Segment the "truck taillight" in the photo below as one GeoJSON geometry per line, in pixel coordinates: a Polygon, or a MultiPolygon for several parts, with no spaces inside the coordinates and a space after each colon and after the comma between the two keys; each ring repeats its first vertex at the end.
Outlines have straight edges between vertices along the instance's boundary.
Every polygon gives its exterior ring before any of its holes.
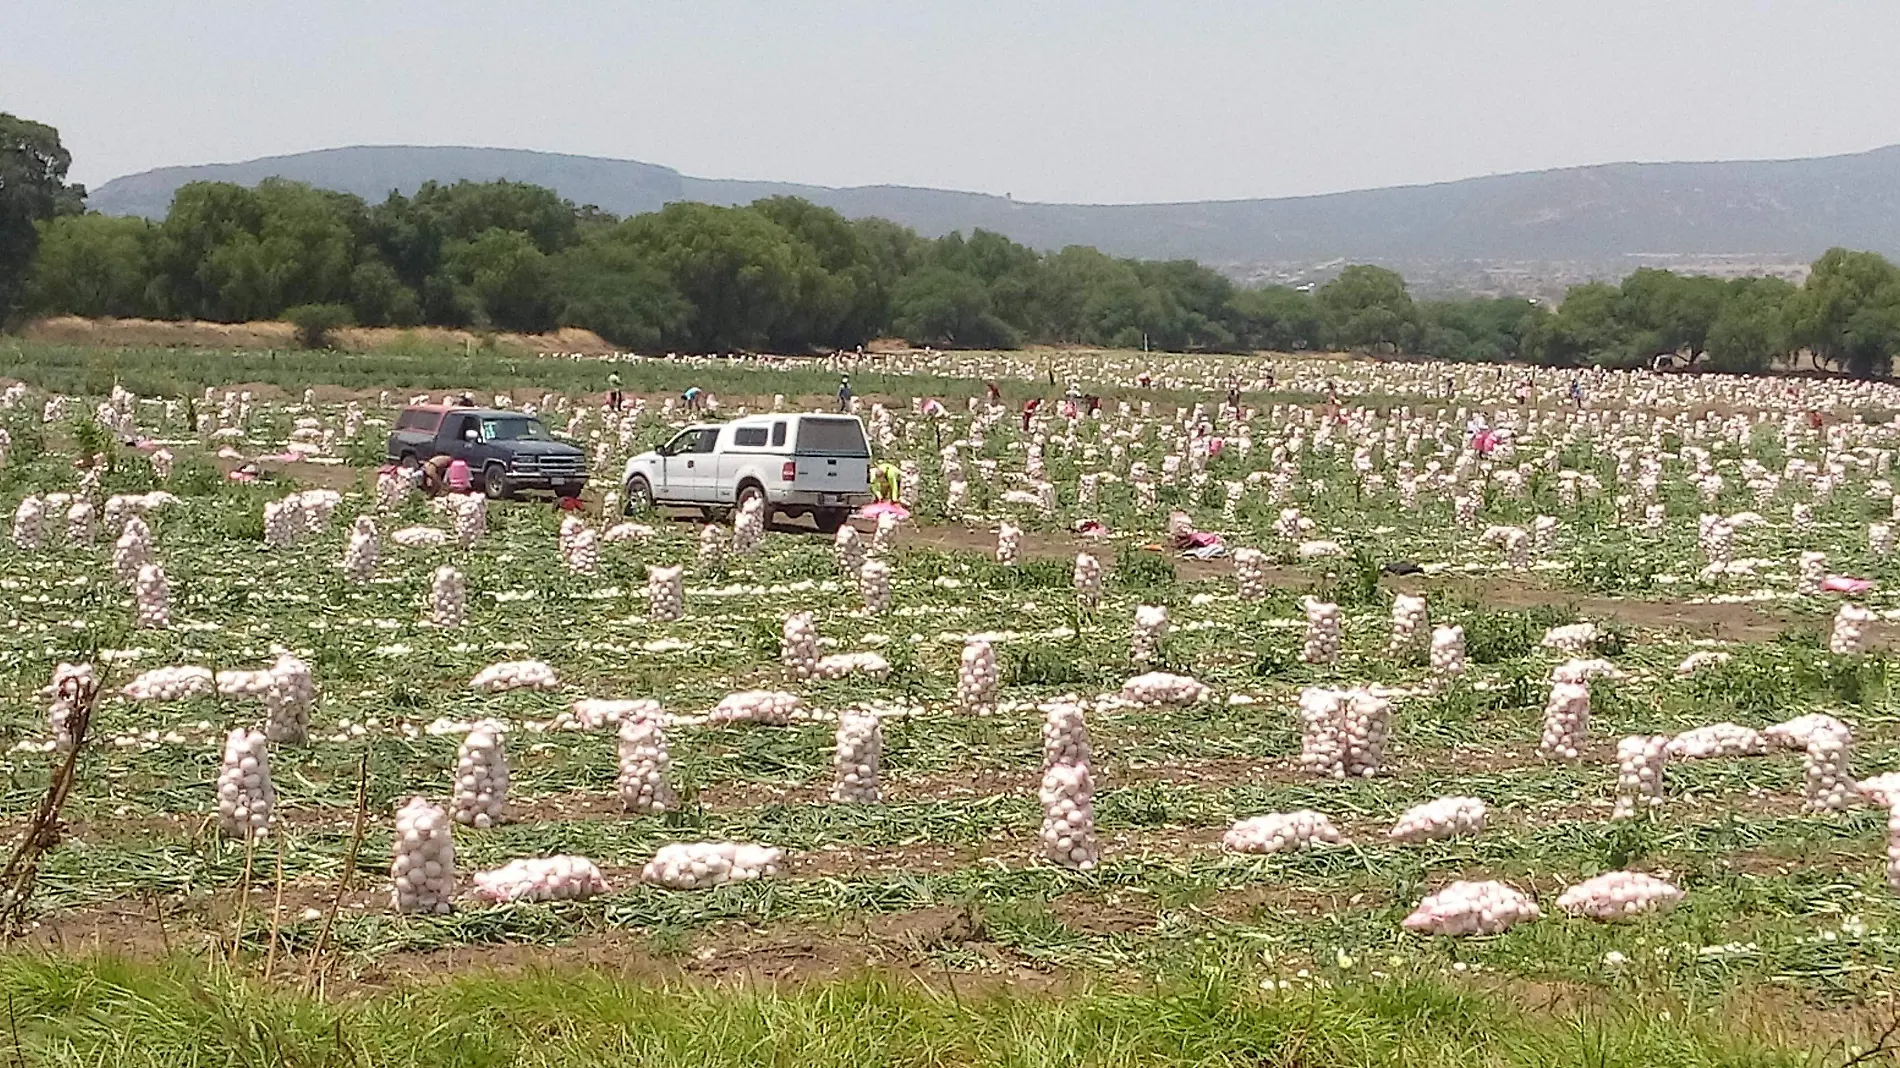
{"type": "Polygon", "coordinates": [[[794,482],[797,473],[795,461],[788,461],[783,464],[781,474],[781,480],[785,482],[794,482]]]}

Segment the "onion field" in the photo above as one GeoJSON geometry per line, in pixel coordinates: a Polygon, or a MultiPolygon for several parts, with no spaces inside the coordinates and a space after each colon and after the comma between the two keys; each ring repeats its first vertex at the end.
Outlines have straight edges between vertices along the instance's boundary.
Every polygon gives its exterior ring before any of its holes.
{"type": "Polygon", "coordinates": [[[1879,1063],[1900,1027],[1900,729],[1889,671],[1900,584],[1893,542],[1900,389],[1886,384],[1277,357],[930,353],[832,361],[542,359],[503,369],[466,362],[377,384],[361,363],[273,380],[263,359],[208,354],[174,393],[84,392],[70,351],[6,355],[0,504],[13,519],[0,553],[0,730],[10,865],[0,977],[28,1063],[177,1062],[189,1031],[232,1062],[519,1063],[1234,1064],[1802,1064],[1879,1063]],[[620,466],[686,424],[678,390],[710,382],[716,415],[834,408],[826,392],[847,371],[876,457],[900,465],[910,519],[827,534],[745,513],[620,515],[620,466]],[[399,407],[458,366],[485,402],[529,409],[587,452],[596,477],[584,509],[425,495],[377,463],[399,407]],[[618,367],[634,389],[618,414],[590,384],[618,367]]]}

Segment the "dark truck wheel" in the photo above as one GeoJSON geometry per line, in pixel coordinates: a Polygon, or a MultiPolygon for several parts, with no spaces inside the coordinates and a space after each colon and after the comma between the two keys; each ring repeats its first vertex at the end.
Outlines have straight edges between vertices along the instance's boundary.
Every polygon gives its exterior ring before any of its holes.
{"type": "Polygon", "coordinates": [[[556,488],[557,497],[564,498],[580,499],[585,491],[585,482],[560,486],[556,488]]]}
{"type": "Polygon", "coordinates": [[[483,491],[489,500],[503,500],[510,496],[513,488],[509,485],[505,467],[499,463],[491,463],[484,468],[483,479],[483,491]]]}
{"type": "Polygon", "coordinates": [[[650,484],[644,476],[634,475],[628,481],[625,487],[625,498],[622,512],[627,516],[644,515],[653,509],[653,497],[650,484]]]}
{"type": "Polygon", "coordinates": [[[812,511],[813,521],[820,532],[827,534],[836,534],[848,521],[850,513],[848,509],[822,508],[812,511]]]}

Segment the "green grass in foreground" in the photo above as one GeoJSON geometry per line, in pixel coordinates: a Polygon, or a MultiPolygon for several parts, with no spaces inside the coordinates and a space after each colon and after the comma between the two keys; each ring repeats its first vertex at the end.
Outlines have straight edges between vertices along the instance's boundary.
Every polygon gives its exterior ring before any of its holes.
{"type": "Polygon", "coordinates": [[[228,977],[184,961],[155,965],[14,955],[0,958],[0,990],[12,1013],[11,1033],[0,1033],[17,1063],[35,1065],[370,1065],[387,1068],[415,1065],[798,1065],[802,1067],[889,1065],[1190,1065],[1592,1066],[1834,1065],[1846,1061],[1863,1034],[1840,1034],[1813,1043],[1727,1007],[1620,1002],[1605,1008],[1530,1011],[1489,995],[1416,978],[1369,980],[1346,987],[1263,992],[1222,972],[1140,989],[1091,988],[1060,994],[962,990],[883,979],[858,979],[778,988],[638,983],[593,973],[470,978],[322,1001],[228,977]]]}

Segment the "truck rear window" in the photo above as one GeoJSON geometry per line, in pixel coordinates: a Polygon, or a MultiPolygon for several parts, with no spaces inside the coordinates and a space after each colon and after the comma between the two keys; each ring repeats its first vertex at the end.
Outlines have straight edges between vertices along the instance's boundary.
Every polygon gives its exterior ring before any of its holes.
{"type": "Polygon", "coordinates": [[[848,418],[805,417],[799,420],[796,451],[802,454],[856,457],[869,457],[870,452],[861,427],[857,420],[848,418]]]}

